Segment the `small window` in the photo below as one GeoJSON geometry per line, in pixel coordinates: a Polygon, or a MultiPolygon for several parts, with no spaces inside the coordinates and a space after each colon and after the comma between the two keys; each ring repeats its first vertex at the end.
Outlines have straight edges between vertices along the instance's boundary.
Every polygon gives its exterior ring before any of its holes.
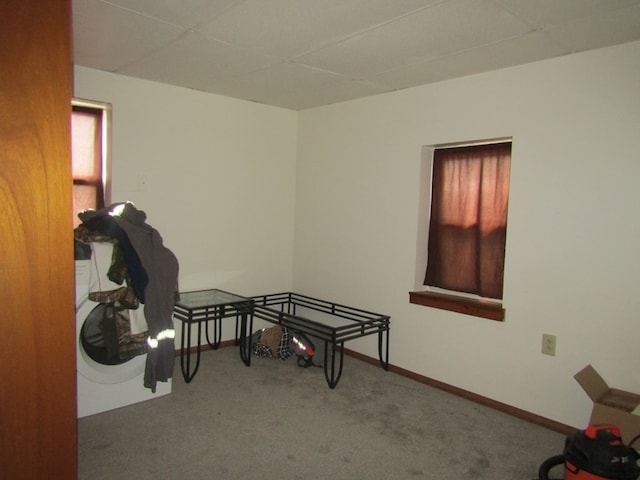
{"type": "Polygon", "coordinates": [[[423,283],[428,289],[424,292],[412,292],[411,298],[421,293],[420,301],[411,302],[424,304],[425,296],[431,296],[441,302],[448,299],[459,306],[455,308],[445,308],[441,303],[428,305],[473,314],[469,308],[475,304],[503,311],[501,307],[503,288],[511,151],[511,141],[491,143],[433,149],[431,168],[431,192],[427,239],[426,266],[423,283]]]}
{"type": "Polygon", "coordinates": [[[73,217],[73,223],[74,229],[81,223],[77,216],[80,212],[90,209],[100,209],[110,202],[110,193],[108,188],[109,170],[109,155],[110,105],[102,103],[75,99],[72,102],[72,123],[71,127],[72,137],[73,217]]]}

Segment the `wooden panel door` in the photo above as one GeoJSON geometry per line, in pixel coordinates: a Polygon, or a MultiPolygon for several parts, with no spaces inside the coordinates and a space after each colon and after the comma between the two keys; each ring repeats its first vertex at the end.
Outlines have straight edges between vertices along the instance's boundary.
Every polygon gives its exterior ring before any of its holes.
{"type": "Polygon", "coordinates": [[[1,0],[0,8],[0,479],[77,479],[77,438],[75,356],[74,267],[71,207],[70,126],[70,104],[72,93],[71,0],[1,0]]]}

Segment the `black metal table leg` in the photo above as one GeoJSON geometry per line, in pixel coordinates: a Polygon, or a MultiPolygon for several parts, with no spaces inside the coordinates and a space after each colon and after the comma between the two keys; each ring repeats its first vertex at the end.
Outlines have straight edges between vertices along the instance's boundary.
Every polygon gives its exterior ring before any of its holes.
{"type": "Polygon", "coordinates": [[[378,350],[380,362],[381,365],[385,371],[389,371],[389,330],[385,329],[380,329],[378,333],[378,350]],[[383,353],[383,335],[386,339],[385,351],[383,353]]]}
{"type": "Polygon", "coordinates": [[[196,361],[192,372],[191,369],[191,354],[190,350],[191,346],[191,323],[182,321],[181,336],[181,348],[180,352],[181,360],[181,368],[184,380],[189,384],[196,374],[200,365],[201,345],[201,323],[198,321],[198,338],[196,350],[196,361]],[[185,330],[187,323],[188,323],[188,326],[186,338],[186,355],[185,352],[185,330]]]}
{"type": "Polygon", "coordinates": [[[336,344],[332,342],[325,342],[324,372],[328,385],[331,389],[335,388],[342,374],[344,353],[344,343],[340,343],[339,362],[338,369],[336,373],[336,344]],[[329,362],[328,351],[328,347],[329,343],[331,344],[331,356],[329,362]]]}
{"type": "Polygon", "coordinates": [[[205,331],[206,339],[208,344],[213,350],[217,350],[221,342],[222,330],[222,320],[224,317],[224,311],[221,312],[220,313],[216,307],[213,317],[209,318],[205,323],[205,331]],[[212,321],[214,325],[213,342],[210,340],[209,333],[209,321],[212,321]]]}
{"type": "Polygon", "coordinates": [[[251,333],[253,330],[253,315],[244,311],[241,315],[240,326],[239,346],[240,356],[246,366],[250,366],[251,358],[251,333]]]}
{"type": "MultiPolygon", "coordinates": [[[[220,309],[221,310],[216,309],[213,316],[208,319],[205,323],[205,334],[208,345],[214,350],[218,349],[222,341],[222,320],[226,318],[224,308],[220,309]],[[210,339],[209,328],[209,321],[213,321],[213,341],[210,339]]],[[[235,330],[234,344],[239,346],[239,319],[240,315],[236,313],[235,317],[236,321],[235,330]]]]}

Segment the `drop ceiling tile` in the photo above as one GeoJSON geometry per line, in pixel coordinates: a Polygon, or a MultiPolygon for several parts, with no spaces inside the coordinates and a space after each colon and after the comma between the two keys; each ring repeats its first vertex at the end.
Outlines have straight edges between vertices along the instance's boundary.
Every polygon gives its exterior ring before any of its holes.
{"type": "Polygon", "coordinates": [[[446,62],[446,59],[436,59],[405,66],[384,72],[371,78],[380,84],[385,85],[391,90],[398,90],[438,82],[450,78],[447,72],[441,65],[446,62]]]}
{"type": "Polygon", "coordinates": [[[377,82],[398,88],[405,88],[443,80],[485,72],[563,55],[568,52],[541,32],[535,32],[523,36],[467,50],[453,55],[441,57],[436,59],[381,73],[373,78],[377,82]]]}
{"type": "Polygon", "coordinates": [[[110,71],[114,71],[154,50],[167,44],[185,33],[183,29],[139,15],[132,14],[120,8],[111,6],[96,0],[76,0],[74,4],[73,27],[74,62],[83,66],[110,71]]]}
{"type": "Polygon", "coordinates": [[[242,2],[244,0],[183,0],[179,1],[171,0],[102,0],[107,3],[121,7],[130,11],[153,17],[169,23],[187,28],[209,21],[233,7],[242,2]]]}
{"type": "Polygon", "coordinates": [[[339,40],[376,25],[387,22],[411,12],[438,2],[438,0],[299,0],[247,0],[206,25],[199,27],[200,31],[215,38],[240,46],[256,48],[266,54],[275,54],[284,59],[339,40]]]}
{"type": "Polygon", "coordinates": [[[270,59],[259,55],[251,51],[213,40],[207,37],[195,33],[187,32],[181,38],[118,70],[118,73],[141,78],[154,79],[161,82],[197,89],[204,89],[211,83],[212,79],[233,75],[238,75],[265,68],[274,62],[270,59]]]}
{"type": "Polygon", "coordinates": [[[364,77],[403,66],[453,53],[476,46],[489,43],[527,33],[532,28],[487,0],[450,0],[353,37],[342,42],[296,58],[296,62],[357,77],[364,77]]]}
{"type": "Polygon", "coordinates": [[[605,14],[623,8],[639,4],[640,0],[534,0],[494,0],[499,4],[513,13],[539,27],[546,27],[560,24],[587,17],[605,14]]]}
{"type": "Polygon", "coordinates": [[[389,90],[369,84],[355,81],[346,81],[338,83],[322,85],[312,89],[303,91],[298,90],[278,92],[269,98],[269,104],[291,109],[298,110],[315,107],[321,105],[328,105],[358,98],[366,97],[386,92],[389,90]]]}
{"type": "Polygon", "coordinates": [[[384,93],[389,91],[388,89],[355,81],[340,84],[330,89],[321,88],[300,96],[300,98],[294,98],[295,102],[292,105],[298,105],[298,108],[309,108],[321,105],[327,105],[355,99],[367,97],[384,93]]]}
{"type": "Polygon", "coordinates": [[[571,48],[573,52],[581,51],[634,41],[640,39],[640,5],[617,10],[605,15],[587,18],[565,24],[561,26],[548,29],[549,36],[559,43],[571,48]]]}
{"type": "Polygon", "coordinates": [[[208,87],[222,94],[237,98],[243,98],[260,103],[281,105],[277,99],[303,95],[314,90],[325,89],[345,82],[349,79],[326,72],[304,67],[290,63],[281,63],[271,67],[244,75],[221,79],[213,79],[208,87]]]}

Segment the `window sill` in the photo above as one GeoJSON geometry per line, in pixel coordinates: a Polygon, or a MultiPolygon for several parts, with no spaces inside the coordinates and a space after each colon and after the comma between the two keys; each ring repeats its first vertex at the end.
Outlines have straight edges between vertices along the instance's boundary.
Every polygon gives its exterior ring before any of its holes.
{"type": "Polygon", "coordinates": [[[505,317],[505,311],[501,304],[485,302],[485,301],[459,297],[452,295],[422,291],[417,291],[413,292],[409,292],[410,303],[420,305],[451,311],[483,318],[499,321],[504,321],[505,317]]]}

